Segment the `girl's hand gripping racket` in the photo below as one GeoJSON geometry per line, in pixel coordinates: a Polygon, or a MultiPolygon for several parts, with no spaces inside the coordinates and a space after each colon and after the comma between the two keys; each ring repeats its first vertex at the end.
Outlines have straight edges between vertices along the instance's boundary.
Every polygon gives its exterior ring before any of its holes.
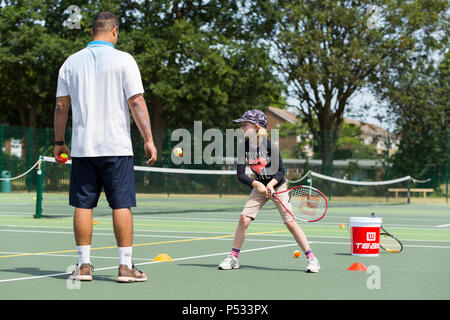
{"type": "Polygon", "coordinates": [[[312,222],[318,221],[324,217],[327,211],[328,205],[327,199],[322,192],[315,188],[307,186],[297,186],[289,189],[271,194],[274,198],[278,200],[291,216],[301,221],[312,222]]]}

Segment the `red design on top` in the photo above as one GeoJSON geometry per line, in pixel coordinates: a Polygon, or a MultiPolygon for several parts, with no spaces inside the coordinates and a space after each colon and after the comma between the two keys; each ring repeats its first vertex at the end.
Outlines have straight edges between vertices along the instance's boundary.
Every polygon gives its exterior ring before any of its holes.
{"type": "Polygon", "coordinates": [[[264,158],[260,158],[256,159],[250,159],[248,160],[250,168],[255,172],[260,175],[260,171],[263,167],[264,169],[268,163],[264,158]]]}

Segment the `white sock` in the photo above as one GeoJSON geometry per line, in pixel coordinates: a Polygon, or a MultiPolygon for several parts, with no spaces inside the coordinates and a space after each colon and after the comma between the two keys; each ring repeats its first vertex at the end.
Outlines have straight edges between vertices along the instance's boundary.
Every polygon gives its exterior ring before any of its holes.
{"type": "Polygon", "coordinates": [[[132,266],[132,247],[118,247],[118,248],[120,263],[121,264],[127,265],[131,270],[132,266]]]}
{"type": "Polygon", "coordinates": [[[91,264],[90,257],[90,253],[91,245],[85,245],[81,246],[76,246],[77,251],[78,255],[78,264],[79,266],[84,263],[88,263],[91,264]]]}

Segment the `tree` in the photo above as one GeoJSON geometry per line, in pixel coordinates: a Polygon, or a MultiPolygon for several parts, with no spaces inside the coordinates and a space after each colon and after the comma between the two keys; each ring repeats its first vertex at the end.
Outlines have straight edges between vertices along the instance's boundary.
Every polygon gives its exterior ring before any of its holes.
{"type": "Polygon", "coordinates": [[[80,29],[69,29],[65,23],[72,13],[67,10],[73,2],[67,0],[59,1],[15,0],[5,2],[5,6],[0,8],[0,84],[2,109],[8,110],[0,115],[1,122],[31,126],[52,127],[54,102],[59,67],[70,54],[85,47],[90,40],[90,25],[93,17],[99,10],[109,10],[120,18],[119,40],[115,48],[132,53],[139,65],[143,80],[146,100],[150,110],[153,128],[158,129],[184,127],[191,128],[195,119],[203,121],[204,127],[217,127],[224,128],[232,124],[231,120],[241,115],[247,108],[265,108],[273,101],[280,101],[283,86],[273,73],[273,63],[269,56],[267,47],[248,37],[240,27],[242,17],[234,2],[221,0],[207,1],[171,1],[165,0],[143,1],[77,1],[80,17],[80,29]]]}
{"type": "Polygon", "coordinates": [[[27,0],[23,1],[13,0],[7,0],[0,9],[0,89],[2,93],[0,100],[3,111],[0,115],[0,121],[16,125],[35,127],[53,127],[53,117],[58,71],[65,59],[71,54],[85,47],[90,38],[90,26],[92,18],[102,7],[114,8],[113,1],[103,1],[91,3],[87,1],[78,4],[81,16],[80,28],[69,29],[66,24],[67,20],[72,13],[67,10],[73,1],[27,0]]]}
{"type": "Polygon", "coordinates": [[[49,124],[50,118],[48,105],[53,106],[57,73],[54,72],[55,66],[61,64],[72,46],[70,42],[47,33],[44,25],[46,8],[42,1],[31,0],[27,1],[6,1],[6,6],[0,9],[0,48],[0,89],[2,93],[0,100],[3,111],[0,116],[1,121],[36,127],[44,122],[49,124]]]}
{"type": "MultiPolygon", "coordinates": [[[[335,160],[350,159],[379,159],[380,157],[377,152],[376,146],[372,144],[367,145],[362,141],[363,137],[361,129],[355,125],[351,123],[344,122],[334,151],[333,158],[335,160]]],[[[300,141],[297,145],[295,150],[284,150],[285,155],[290,157],[309,158],[305,151],[308,147],[314,149],[314,159],[322,159],[320,144],[318,142],[312,139],[312,135],[308,127],[303,124],[301,119],[298,119],[296,123],[283,122],[280,128],[280,137],[300,137],[300,141]]],[[[316,122],[319,120],[315,119],[313,120],[316,122]]]]}
{"type": "Polygon", "coordinates": [[[426,53],[440,43],[435,38],[437,31],[446,31],[442,23],[442,16],[448,9],[447,1],[442,0],[430,1],[422,0],[396,1],[392,0],[366,1],[336,1],[332,0],[280,1],[251,1],[248,11],[254,13],[248,18],[254,32],[259,34],[273,46],[278,71],[288,86],[288,95],[295,97],[300,101],[297,110],[306,121],[316,140],[320,142],[321,151],[324,168],[328,168],[342,127],[344,113],[351,97],[361,89],[376,83],[384,84],[389,81],[389,75],[396,72],[399,63],[411,58],[412,54],[426,53]],[[330,151],[330,137],[334,139],[330,151]],[[313,121],[316,116],[318,120],[318,125],[313,121]]]}
{"type": "Polygon", "coordinates": [[[216,0],[212,1],[144,1],[129,8],[140,12],[134,15],[134,24],[127,38],[140,66],[151,111],[152,124],[154,128],[174,128],[179,127],[192,128],[194,120],[201,120],[204,127],[214,127],[225,128],[231,125],[231,119],[238,117],[247,109],[258,108],[265,110],[271,102],[281,100],[282,83],[273,75],[273,63],[269,56],[267,47],[247,36],[239,27],[243,18],[240,14],[235,2],[216,0]]]}
{"type": "Polygon", "coordinates": [[[339,137],[339,139],[336,143],[336,148],[334,152],[333,158],[336,160],[345,159],[379,159],[380,155],[377,154],[377,150],[375,145],[371,144],[367,145],[362,141],[362,131],[355,125],[344,122],[339,137]]]}
{"type": "Polygon", "coordinates": [[[392,173],[395,177],[409,175],[422,179],[432,178],[432,184],[438,191],[438,186],[444,182],[444,170],[446,163],[447,135],[449,131],[450,115],[450,105],[448,101],[448,92],[450,92],[450,54],[447,50],[437,65],[434,59],[427,57],[423,57],[410,64],[404,64],[401,71],[390,85],[379,89],[379,95],[390,103],[390,109],[395,118],[397,128],[396,132],[401,138],[398,152],[394,155],[392,173]]]}
{"type": "Polygon", "coordinates": [[[307,126],[302,125],[302,119],[298,118],[295,123],[283,122],[279,128],[279,135],[281,138],[292,137],[299,138],[299,141],[296,146],[293,150],[281,149],[282,154],[283,158],[309,158],[310,155],[307,152],[308,148],[312,147],[313,142],[312,140],[312,136],[307,126]]]}

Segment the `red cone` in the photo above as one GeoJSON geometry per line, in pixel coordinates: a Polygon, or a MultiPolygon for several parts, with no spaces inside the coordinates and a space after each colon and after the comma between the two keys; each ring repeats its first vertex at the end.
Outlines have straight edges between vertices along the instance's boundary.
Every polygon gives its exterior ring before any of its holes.
{"type": "Polygon", "coordinates": [[[367,271],[367,268],[363,265],[365,264],[359,263],[355,263],[353,264],[348,268],[347,269],[347,270],[354,271],[367,271]]]}

